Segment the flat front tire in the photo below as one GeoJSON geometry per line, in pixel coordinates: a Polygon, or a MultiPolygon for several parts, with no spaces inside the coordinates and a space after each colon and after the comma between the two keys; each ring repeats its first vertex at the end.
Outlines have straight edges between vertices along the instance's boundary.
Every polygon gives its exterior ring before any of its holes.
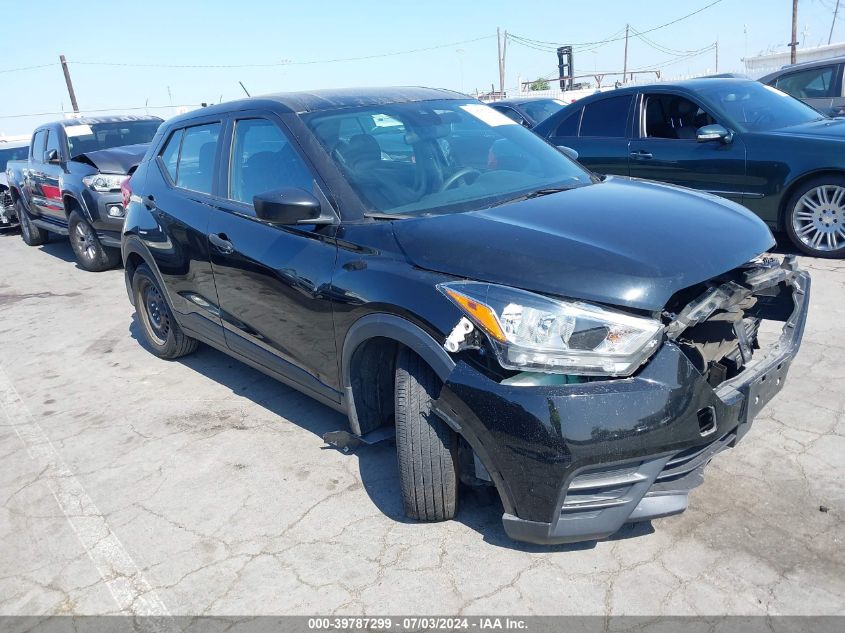
{"type": "Polygon", "coordinates": [[[22,203],[19,200],[14,203],[20,226],[22,240],[29,246],[37,246],[45,244],[49,238],[48,232],[34,225],[31,220],[28,214],[23,207],[22,203]]]}
{"type": "Polygon", "coordinates": [[[401,488],[404,510],[409,518],[424,521],[442,521],[455,517],[458,505],[458,436],[445,422],[431,412],[431,404],[438,396],[441,386],[440,380],[429,366],[418,356],[407,348],[401,348],[397,357],[395,377],[395,408],[396,440],[401,488]]]}
{"type": "Polygon", "coordinates": [[[845,178],[831,175],[818,178],[802,185],[793,195],[787,204],[784,222],[787,233],[791,240],[799,250],[808,255],[823,258],[842,258],[845,254],[845,178]]]}
{"type": "Polygon", "coordinates": [[[103,246],[91,224],[76,211],[71,211],[68,218],[69,239],[77,262],[81,268],[93,272],[99,272],[115,268],[120,262],[120,250],[103,246]]]}
{"type": "Polygon", "coordinates": [[[135,308],[145,342],[152,352],[157,356],[164,359],[175,359],[191,353],[197,348],[198,342],[184,333],[175,319],[160,287],[152,272],[146,264],[141,264],[135,271],[131,281],[135,308]]]}

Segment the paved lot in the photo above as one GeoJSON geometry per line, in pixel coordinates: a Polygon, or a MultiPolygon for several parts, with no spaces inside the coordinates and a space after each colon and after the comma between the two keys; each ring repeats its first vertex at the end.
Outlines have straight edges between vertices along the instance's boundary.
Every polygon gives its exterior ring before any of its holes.
{"type": "Polygon", "coordinates": [[[29,249],[16,235],[0,238],[0,614],[96,613],[181,614],[397,614],[401,613],[638,614],[845,614],[845,361],[845,263],[803,260],[814,272],[813,304],[804,345],[787,385],[737,448],[714,459],[686,514],[635,527],[599,544],[547,548],[515,544],[502,533],[499,502],[472,495],[454,522],[432,525],[411,524],[402,518],[393,446],[381,445],[347,456],[323,446],[322,433],[344,427],[344,417],[207,347],[179,362],[160,361],[138,344],[138,327],[125,294],[122,270],[93,275],[78,269],[64,240],[29,249]]]}

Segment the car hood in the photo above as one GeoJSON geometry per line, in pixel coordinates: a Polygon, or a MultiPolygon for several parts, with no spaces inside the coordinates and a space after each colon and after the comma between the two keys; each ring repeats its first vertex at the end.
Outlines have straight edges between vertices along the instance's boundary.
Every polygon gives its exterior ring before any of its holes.
{"type": "Polygon", "coordinates": [[[140,163],[148,147],[148,144],[137,144],[83,153],[73,157],[73,161],[89,164],[97,169],[102,173],[126,174],[140,163]]]}
{"type": "Polygon", "coordinates": [[[421,268],[475,280],[497,283],[542,293],[652,311],[661,310],[675,292],[735,268],[775,245],[772,234],[761,220],[741,206],[711,195],[652,182],[608,177],[604,182],[480,211],[394,221],[394,230],[398,243],[412,263],[421,268]]]}
{"type": "Polygon", "coordinates": [[[797,137],[831,140],[845,140],[845,119],[841,118],[828,118],[816,121],[813,121],[773,131],[769,133],[780,136],[797,137]]]}

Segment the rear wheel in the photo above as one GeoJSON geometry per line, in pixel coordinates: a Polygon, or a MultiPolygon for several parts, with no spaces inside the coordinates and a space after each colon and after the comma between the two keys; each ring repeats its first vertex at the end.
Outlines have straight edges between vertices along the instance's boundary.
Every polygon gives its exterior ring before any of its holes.
{"type": "Polygon", "coordinates": [[[48,232],[32,224],[31,219],[19,200],[15,202],[15,207],[18,218],[20,224],[21,236],[24,242],[30,246],[37,246],[45,244],[49,238],[48,232]]]}
{"type": "Polygon", "coordinates": [[[795,192],[787,204],[784,222],[787,233],[797,248],[807,255],[825,258],[840,258],[845,256],[845,178],[838,176],[828,176],[812,180],[801,187],[795,192]]]}
{"type": "Polygon", "coordinates": [[[395,405],[396,439],[403,504],[406,515],[411,518],[426,521],[440,521],[454,518],[458,504],[458,436],[445,422],[431,412],[431,402],[437,398],[442,385],[434,372],[422,359],[407,348],[401,348],[398,354],[395,377],[395,405]]]}
{"type": "Polygon", "coordinates": [[[191,353],[197,348],[198,342],[184,333],[174,318],[161,289],[150,269],[146,264],[140,264],[132,277],[132,286],[134,303],[145,341],[154,354],[165,359],[174,359],[191,353]]]}
{"type": "Polygon", "coordinates": [[[98,272],[114,268],[120,263],[120,252],[116,249],[103,246],[98,237],[95,230],[88,221],[83,218],[77,211],[71,211],[68,219],[69,239],[77,261],[80,267],[91,272],[98,272]]]}

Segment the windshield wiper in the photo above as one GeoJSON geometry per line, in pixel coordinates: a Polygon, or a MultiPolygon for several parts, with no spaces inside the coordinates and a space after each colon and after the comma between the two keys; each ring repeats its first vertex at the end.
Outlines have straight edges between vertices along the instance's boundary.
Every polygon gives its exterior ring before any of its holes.
{"type": "Polygon", "coordinates": [[[395,214],[385,213],[373,212],[371,213],[364,213],[365,217],[376,219],[387,220],[399,220],[408,219],[410,216],[403,214],[395,214]]]}
{"type": "Polygon", "coordinates": [[[577,187],[579,185],[568,185],[570,186],[551,187],[547,187],[535,190],[531,192],[513,198],[507,199],[492,206],[496,207],[511,203],[543,196],[566,191],[577,187]]]}

